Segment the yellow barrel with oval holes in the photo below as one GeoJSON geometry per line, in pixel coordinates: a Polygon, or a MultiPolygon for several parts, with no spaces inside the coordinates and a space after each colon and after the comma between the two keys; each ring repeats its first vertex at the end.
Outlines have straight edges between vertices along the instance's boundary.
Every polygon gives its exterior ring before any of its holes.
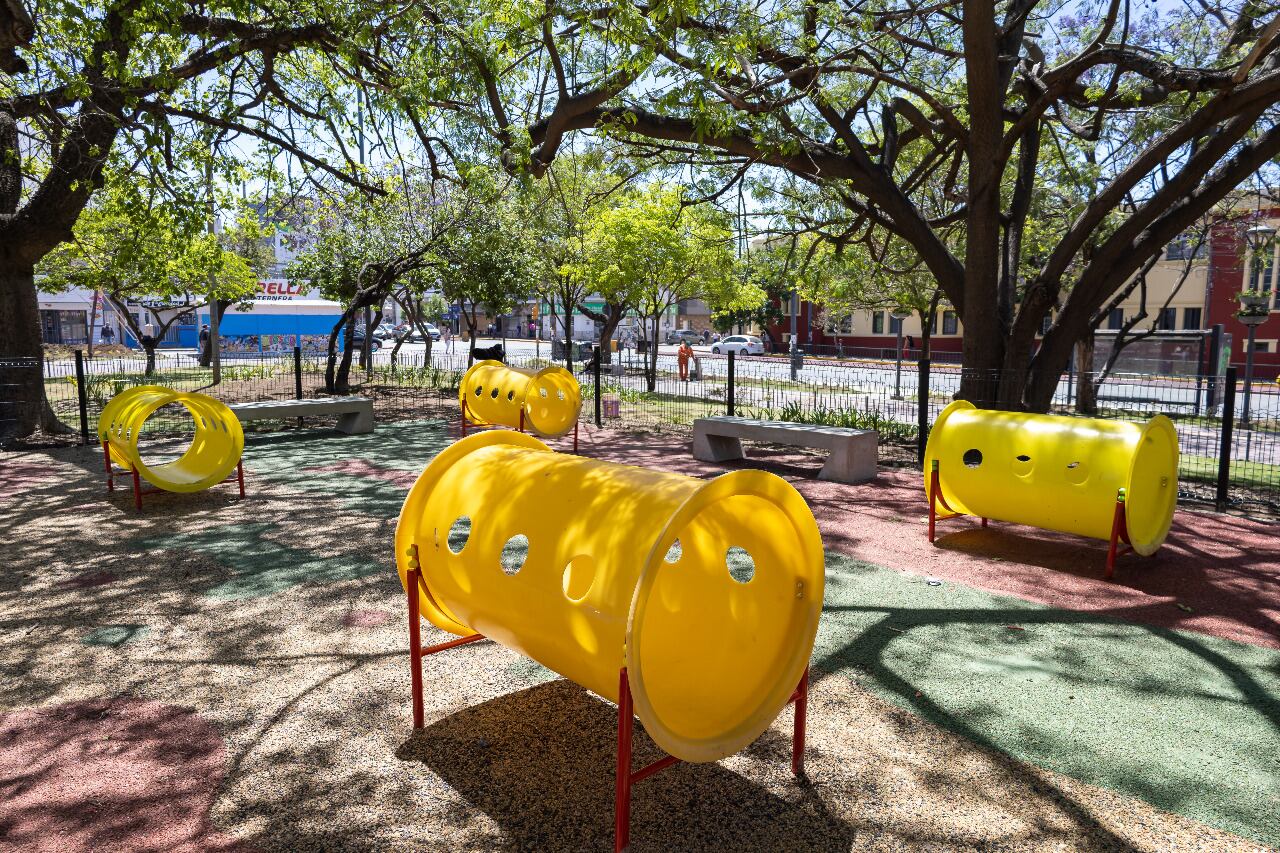
{"type": "Polygon", "coordinates": [[[474,363],[464,375],[459,390],[459,398],[465,417],[474,424],[507,426],[517,430],[522,426],[542,436],[555,438],[570,432],[577,423],[582,404],[581,388],[575,377],[565,368],[554,365],[537,370],[511,367],[495,360],[485,360],[474,363]]]}
{"type": "Polygon", "coordinates": [[[819,529],[805,501],[787,481],[766,472],[742,469],[709,480],[557,453],[529,435],[508,431],[486,431],[460,440],[435,458],[416,481],[403,505],[395,535],[399,575],[406,585],[411,546],[417,546],[423,579],[418,591],[421,612],[437,627],[462,636],[479,632],[616,703],[620,668],[627,667],[636,712],[651,736],[667,752],[686,761],[713,761],[739,751],[760,736],[787,703],[809,661],[822,608],[825,563],[819,529]]]}
{"type": "Polygon", "coordinates": [[[119,393],[108,402],[101,413],[98,425],[99,444],[106,443],[112,462],[128,470],[136,470],[141,477],[157,487],[171,492],[188,493],[204,490],[223,481],[235,470],[243,452],[244,438],[241,423],[234,413],[221,401],[199,393],[178,391],[162,386],[135,386],[119,393]],[[183,406],[193,421],[195,435],[180,458],[150,467],[142,460],[138,445],[144,423],[161,407],[175,403],[183,406]]]}
{"type": "Polygon", "coordinates": [[[968,401],[954,401],[941,413],[928,437],[924,467],[926,495],[929,495],[932,463],[938,462],[941,495],[954,511],[1106,540],[1110,539],[1118,490],[1125,489],[1125,518],[1129,539],[1136,553],[1149,556],[1159,548],[1169,532],[1177,498],[1178,438],[1171,420],[1160,414],[1144,425],[1131,422],[978,409],[968,401]]]}

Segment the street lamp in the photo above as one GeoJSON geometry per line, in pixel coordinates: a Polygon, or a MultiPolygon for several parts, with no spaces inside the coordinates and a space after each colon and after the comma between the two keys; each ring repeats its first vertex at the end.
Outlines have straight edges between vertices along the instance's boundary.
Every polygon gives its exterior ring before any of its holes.
{"type": "MultiPolygon", "coordinates": [[[[1241,428],[1250,429],[1250,417],[1251,393],[1256,329],[1269,318],[1270,289],[1251,275],[1252,280],[1246,283],[1246,289],[1237,295],[1242,307],[1235,317],[1247,328],[1246,360],[1244,400],[1241,428]]],[[[1245,238],[1252,251],[1251,267],[1255,270],[1269,270],[1270,265],[1259,257],[1263,250],[1272,251],[1272,243],[1277,229],[1265,223],[1260,223],[1245,231],[1245,238]]]]}
{"type": "Polygon", "coordinates": [[[896,371],[895,382],[895,392],[892,399],[899,400],[903,399],[901,394],[900,387],[903,347],[903,325],[905,320],[911,316],[912,312],[899,307],[890,312],[890,316],[897,321],[896,371]]]}

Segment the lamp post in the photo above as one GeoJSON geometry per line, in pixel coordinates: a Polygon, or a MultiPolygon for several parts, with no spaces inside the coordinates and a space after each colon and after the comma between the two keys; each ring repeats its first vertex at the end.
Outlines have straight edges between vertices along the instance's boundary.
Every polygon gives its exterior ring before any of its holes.
{"type": "Polygon", "coordinates": [[[895,392],[892,399],[899,400],[903,399],[901,394],[900,387],[903,347],[903,325],[905,320],[911,316],[911,312],[899,307],[890,312],[890,316],[897,321],[896,370],[895,381],[895,392]]]}
{"type": "Polygon", "coordinates": [[[790,343],[789,348],[790,370],[790,377],[792,381],[797,381],[801,357],[798,346],[798,322],[799,304],[797,292],[793,290],[790,295],[790,343]]]}
{"type": "MultiPolygon", "coordinates": [[[[1247,329],[1245,382],[1241,428],[1250,429],[1251,392],[1256,328],[1268,319],[1271,295],[1270,282],[1261,282],[1251,275],[1245,289],[1238,296],[1242,308],[1235,316],[1247,329]]],[[[1265,223],[1260,223],[1245,231],[1246,240],[1252,251],[1251,272],[1259,270],[1270,272],[1271,264],[1266,263],[1260,256],[1263,251],[1273,251],[1272,243],[1277,229],[1265,223]]]]}

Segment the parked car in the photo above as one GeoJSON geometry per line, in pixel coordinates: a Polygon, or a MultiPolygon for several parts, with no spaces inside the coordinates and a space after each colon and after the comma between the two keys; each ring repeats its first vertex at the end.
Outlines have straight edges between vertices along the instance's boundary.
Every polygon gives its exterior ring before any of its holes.
{"type": "MultiPolygon", "coordinates": [[[[365,338],[363,329],[357,329],[352,336],[352,350],[364,350],[365,338]]],[[[377,353],[381,347],[381,342],[374,336],[370,346],[371,353],[377,353]]]]}
{"type": "Polygon", "coordinates": [[[667,344],[679,344],[687,340],[691,345],[696,344],[702,344],[703,338],[701,334],[691,329],[679,329],[667,332],[666,341],[667,344]]]}
{"type": "Polygon", "coordinates": [[[711,350],[713,354],[725,354],[732,352],[736,354],[757,355],[764,355],[763,341],[758,337],[745,335],[730,335],[712,345],[711,350]]]}
{"type": "MultiPolygon", "coordinates": [[[[411,327],[403,331],[403,336],[406,341],[412,343],[421,343],[426,341],[423,332],[416,327],[411,327]]],[[[431,337],[433,341],[438,341],[441,336],[440,331],[432,324],[428,323],[424,325],[427,334],[431,337]]]]}
{"type": "Polygon", "coordinates": [[[395,328],[392,324],[385,322],[378,325],[374,330],[373,337],[379,341],[385,341],[395,337],[395,328]]]}

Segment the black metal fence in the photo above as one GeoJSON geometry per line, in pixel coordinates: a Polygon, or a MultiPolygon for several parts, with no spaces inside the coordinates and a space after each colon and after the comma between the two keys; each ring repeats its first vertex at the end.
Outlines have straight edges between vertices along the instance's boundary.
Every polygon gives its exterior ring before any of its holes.
{"type": "MultiPolygon", "coordinates": [[[[599,367],[580,350],[571,365],[581,382],[584,396],[583,419],[613,429],[688,434],[696,417],[727,414],[877,430],[887,455],[906,465],[920,453],[929,426],[960,389],[964,370],[955,364],[862,359],[696,356],[688,366],[688,378],[682,378],[675,355],[660,354],[655,371],[646,371],[645,355],[621,351],[599,367]]],[[[1241,421],[1243,400],[1233,375],[1217,383],[1200,376],[1113,374],[1098,389],[1095,417],[1140,420],[1162,413],[1176,422],[1181,447],[1180,496],[1184,501],[1280,514],[1280,386],[1258,383],[1252,388],[1249,424],[1241,421]]],[[[207,393],[231,403],[325,395],[325,359],[294,354],[224,357],[219,381],[190,354],[163,354],[154,373],[147,376],[143,357],[47,361],[43,368],[45,394],[60,420],[91,437],[105,401],[132,384],[156,384],[207,393]]],[[[380,422],[458,416],[458,387],[467,366],[466,350],[446,354],[438,344],[429,360],[421,350],[392,361],[384,351],[369,371],[353,364],[351,392],[373,397],[380,422]]],[[[1078,414],[1080,378],[1070,373],[1058,383],[1051,410],[1063,414],[1078,414]]],[[[158,433],[182,432],[189,427],[185,411],[179,408],[149,419],[146,430],[158,433]]],[[[0,429],[20,406],[38,405],[38,401],[12,399],[0,393],[0,429]]],[[[38,369],[37,365],[0,362],[0,386],[18,371],[38,369]]],[[[539,368],[553,362],[534,356],[512,356],[507,361],[516,367],[539,368]]],[[[252,422],[252,429],[275,429],[297,423],[252,422]]],[[[998,387],[1000,376],[985,377],[991,388],[998,387]]]]}

